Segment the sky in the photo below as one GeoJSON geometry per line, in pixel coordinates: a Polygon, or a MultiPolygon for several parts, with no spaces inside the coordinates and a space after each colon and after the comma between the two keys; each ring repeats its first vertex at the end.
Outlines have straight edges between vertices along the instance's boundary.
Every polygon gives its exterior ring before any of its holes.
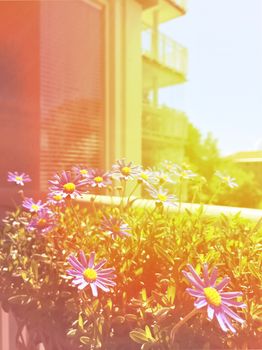
{"type": "Polygon", "coordinates": [[[228,155],[240,151],[257,149],[259,143],[262,150],[262,0],[190,0],[188,4],[188,11],[186,15],[161,25],[160,30],[188,48],[189,54],[188,81],[180,86],[170,87],[163,90],[160,95],[160,102],[186,112],[191,122],[205,135],[209,132],[218,140],[218,145],[222,155],[228,155]]]}

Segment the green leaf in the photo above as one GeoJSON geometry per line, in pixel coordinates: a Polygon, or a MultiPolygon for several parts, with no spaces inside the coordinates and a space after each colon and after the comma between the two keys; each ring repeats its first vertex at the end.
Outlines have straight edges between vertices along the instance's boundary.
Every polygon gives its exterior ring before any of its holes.
{"type": "Polygon", "coordinates": [[[168,285],[167,294],[167,298],[170,303],[173,304],[175,299],[176,291],[176,287],[174,285],[170,285],[169,287],[168,285]]]}
{"type": "Polygon", "coordinates": [[[81,313],[79,313],[78,324],[79,326],[83,331],[84,327],[84,323],[81,313]]]}
{"type": "Polygon", "coordinates": [[[146,335],[144,330],[142,329],[138,329],[131,331],[129,334],[130,338],[134,341],[138,343],[142,344],[149,341],[148,340],[148,339],[146,335]]]}
{"type": "Polygon", "coordinates": [[[170,309],[166,307],[167,308],[162,308],[157,311],[155,315],[158,320],[158,321],[162,321],[168,314],[170,309]]]}
{"type": "Polygon", "coordinates": [[[142,267],[138,268],[137,271],[136,269],[134,273],[136,277],[137,276],[138,276],[142,274],[143,272],[143,268],[142,267]]]}
{"type": "Polygon", "coordinates": [[[172,265],[173,265],[174,261],[172,257],[160,246],[157,244],[155,244],[154,247],[154,249],[157,254],[157,255],[161,256],[165,259],[172,265]]]}
{"type": "Polygon", "coordinates": [[[119,324],[123,324],[125,322],[125,318],[124,317],[119,315],[120,316],[116,316],[113,320],[113,322],[119,324]]]}
{"type": "Polygon", "coordinates": [[[126,314],[125,317],[126,321],[136,321],[137,320],[137,316],[134,314],[126,314]]]}
{"type": "Polygon", "coordinates": [[[72,337],[74,337],[77,331],[76,329],[71,329],[67,332],[67,336],[72,337]]]}
{"type": "Polygon", "coordinates": [[[145,332],[148,339],[153,339],[149,326],[146,325],[145,328],[145,332]]]}
{"type": "Polygon", "coordinates": [[[14,296],[13,296],[9,298],[8,297],[8,302],[11,303],[15,303],[13,304],[18,303],[23,304],[27,302],[28,302],[29,298],[29,296],[27,295],[16,295],[14,296]]]}
{"type": "Polygon", "coordinates": [[[46,262],[46,263],[50,262],[50,257],[48,255],[44,254],[35,254],[31,257],[37,260],[38,261],[46,262]]]}
{"type": "Polygon", "coordinates": [[[81,338],[80,336],[80,342],[83,344],[90,344],[91,343],[91,339],[90,338],[86,336],[82,336],[81,338]]]}
{"type": "Polygon", "coordinates": [[[141,347],[141,350],[148,350],[152,348],[153,344],[150,342],[146,342],[148,343],[144,343],[141,347]]]}

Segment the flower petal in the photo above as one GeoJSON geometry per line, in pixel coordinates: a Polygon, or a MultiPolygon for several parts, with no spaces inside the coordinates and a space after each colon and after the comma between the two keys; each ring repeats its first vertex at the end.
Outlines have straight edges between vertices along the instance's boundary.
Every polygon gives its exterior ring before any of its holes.
{"type": "Polygon", "coordinates": [[[221,292],[220,294],[223,299],[230,299],[238,297],[243,295],[243,293],[241,292],[221,292]]]}
{"type": "Polygon", "coordinates": [[[230,282],[230,278],[228,277],[224,277],[222,281],[216,286],[214,287],[219,291],[220,291],[230,282]]]}
{"type": "Polygon", "coordinates": [[[82,278],[77,278],[73,280],[72,279],[72,284],[77,285],[78,284],[80,284],[86,281],[82,278]]]}
{"type": "Polygon", "coordinates": [[[187,265],[193,277],[197,282],[199,284],[203,287],[205,287],[203,282],[202,280],[199,276],[195,270],[192,266],[192,265],[189,264],[187,265]]]}
{"type": "Polygon", "coordinates": [[[246,304],[242,303],[244,302],[239,302],[231,300],[224,300],[222,297],[223,303],[224,304],[230,306],[244,308],[246,308],[246,304]]]}
{"type": "Polygon", "coordinates": [[[195,301],[194,306],[198,309],[199,309],[207,305],[207,302],[205,298],[199,298],[199,299],[195,301]]]}
{"type": "Polygon", "coordinates": [[[90,255],[88,265],[89,268],[93,268],[94,264],[95,256],[95,252],[91,252],[90,255]]]}
{"type": "Polygon", "coordinates": [[[98,287],[104,291],[107,292],[111,290],[102,283],[100,283],[97,279],[96,282],[95,281],[97,287],[98,287]]]}
{"type": "Polygon", "coordinates": [[[115,269],[113,268],[106,268],[108,269],[97,270],[97,272],[99,275],[100,276],[104,277],[108,277],[114,273],[115,271],[115,269]]]}
{"type": "Polygon", "coordinates": [[[80,250],[79,254],[80,260],[80,261],[84,267],[87,267],[88,264],[87,261],[85,254],[83,251],[84,250],[80,250]]]}
{"type": "Polygon", "coordinates": [[[91,288],[93,296],[96,297],[98,296],[98,293],[96,283],[90,283],[91,288]]]}
{"type": "Polygon", "coordinates": [[[208,317],[209,320],[213,320],[215,310],[214,309],[211,305],[208,305],[207,311],[208,317]]]}
{"type": "Polygon", "coordinates": [[[78,270],[78,271],[83,272],[85,269],[82,265],[77,259],[75,256],[71,255],[70,255],[68,259],[68,261],[72,266],[78,270]]]}
{"type": "Polygon", "coordinates": [[[210,286],[211,286],[213,287],[216,281],[217,277],[217,271],[218,271],[216,267],[215,266],[211,273],[209,281],[210,282],[210,286]]]}
{"type": "Polygon", "coordinates": [[[107,261],[107,259],[104,259],[102,260],[97,264],[94,266],[94,269],[98,271],[107,261]]]}
{"type": "Polygon", "coordinates": [[[115,286],[116,284],[115,282],[108,279],[102,278],[99,276],[96,281],[98,281],[106,285],[115,286]]]}
{"type": "Polygon", "coordinates": [[[245,323],[245,320],[240,317],[233,311],[228,307],[225,305],[223,305],[223,309],[225,313],[238,322],[242,324],[245,323]]]}
{"type": "Polygon", "coordinates": [[[82,290],[83,289],[87,286],[88,286],[88,283],[85,281],[83,281],[81,285],[78,286],[78,289],[82,290]]]}
{"type": "Polygon", "coordinates": [[[225,333],[226,331],[227,333],[228,329],[226,325],[222,316],[222,313],[220,312],[216,312],[215,315],[221,328],[225,333]]]}
{"type": "Polygon", "coordinates": [[[195,289],[187,288],[186,291],[192,296],[200,298],[198,297],[204,297],[204,295],[202,291],[199,291],[195,289]]]}
{"type": "Polygon", "coordinates": [[[82,272],[81,274],[78,270],[74,270],[70,269],[66,271],[69,275],[74,276],[80,276],[78,277],[82,276],[82,272]]]}
{"type": "Polygon", "coordinates": [[[208,265],[206,262],[203,266],[203,270],[204,280],[206,286],[209,286],[210,284],[208,273],[208,265]]]}
{"type": "Polygon", "coordinates": [[[223,319],[226,325],[230,330],[232,333],[236,333],[236,329],[234,328],[231,322],[225,314],[223,314],[223,319]]]}
{"type": "Polygon", "coordinates": [[[197,282],[193,277],[192,275],[191,277],[191,274],[185,271],[182,271],[184,275],[193,285],[194,286],[198,289],[201,290],[203,290],[204,287],[197,282]]]}

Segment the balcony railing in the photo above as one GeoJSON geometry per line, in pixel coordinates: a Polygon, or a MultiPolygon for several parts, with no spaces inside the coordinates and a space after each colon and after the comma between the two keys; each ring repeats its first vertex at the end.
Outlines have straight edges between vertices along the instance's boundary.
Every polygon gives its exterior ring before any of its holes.
{"type": "Polygon", "coordinates": [[[165,35],[159,32],[154,32],[150,27],[142,32],[142,54],[146,57],[160,64],[177,72],[186,76],[187,72],[187,68],[188,54],[187,49],[172,39],[165,35]]]}
{"type": "Polygon", "coordinates": [[[179,7],[185,11],[186,11],[187,7],[187,0],[169,0],[170,2],[174,4],[174,5],[179,7]]]}
{"type": "Polygon", "coordinates": [[[173,142],[174,139],[180,140],[182,141],[187,139],[187,131],[188,121],[186,116],[183,112],[172,109],[165,107],[159,107],[157,108],[148,104],[144,104],[143,109],[142,124],[142,128],[143,136],[148,138],[157,139],[162,138],[166,143],[169,140],[173,142]]]}
{"type": "MultiPolygon", "coordinates": [[[[138,0],[138,1],[142,6],[143,4],[143,8],[147,8],[154,7],[158,5],[160,1],[158,0],[138,0]]],[[[186,10],[187,6],[187,0],[163,0],[170,3],[183,9],[184,10],[186,10]]]]}

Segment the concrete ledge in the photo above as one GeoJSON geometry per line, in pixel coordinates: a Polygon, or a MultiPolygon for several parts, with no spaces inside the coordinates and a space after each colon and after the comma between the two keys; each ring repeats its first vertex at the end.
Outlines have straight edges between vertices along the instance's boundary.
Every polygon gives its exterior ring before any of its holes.
{"type": "MultiPolygon", "coordinates": [[[[204,215],[212,217],[218,216],[222,213],[229,216],[233,216],[240,213],[241,217],[252,220],[252,221],[256,221],[262,218],[262,210],[257,209],[245,208],[223,206],[209,205],[203,205],[203,211],[204,215]]],[[[121,197],[114,196],[90,195],[84,195],[83,197],[76,200],[79,204],[84,205],[84,204],[89,205],[93,200],[97,204],[111,205],[118,206],[121,204],[121,197]]],[[[129,201],[133,201],[132,206],[138,208],[155,209],[155,200],[142,199],[132,196],[129,201]]],[[[188,210],[192,212],[196,212],[201,206],[200,204],[182,203],[181,206],[181,212],[188,210]]],[[[180,210],[178,206],[170,206],[170,205],[165,208],[170,213],[176,213],[180,210]]],[[[126,205],[128,199],[126,196],[123,201],[124,205],[126,205]]]]}

